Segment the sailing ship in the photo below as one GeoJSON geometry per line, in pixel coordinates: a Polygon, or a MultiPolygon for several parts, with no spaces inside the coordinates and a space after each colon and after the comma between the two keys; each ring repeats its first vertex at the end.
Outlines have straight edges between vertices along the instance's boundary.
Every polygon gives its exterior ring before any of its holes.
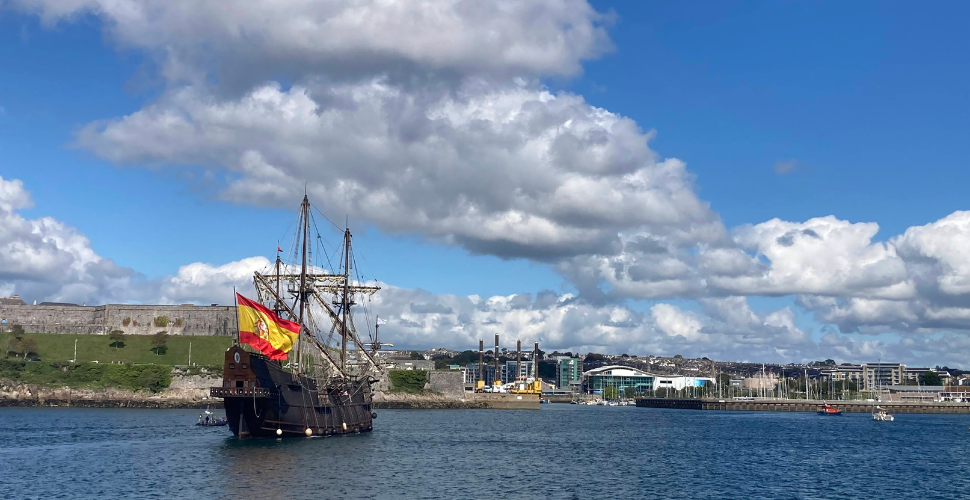
{"type": "MultiPolygon", "coordinates": [[[[372,385],[378,381],[383,368],[375,353],[381,346],[375,334],[371,343],[362,342],[355,327],[351,309],[359,299],[369,297],[379,290],[379,286],[364,286],[360,277],[351,272],[356,267],[352,251],[352,236],[349,229],[344,228],[338,273],[329,273],[312,264],[313,243],[322,241],[319,234],[311,235],[316,226],[308,199],[305,195],[301,204],[297,236],[294,241],[294,257],[299,259],[299,266],[282,264],[279,246],[274,269],[266,274],[255,272],[254,283],[258,300],[251,301],[241,296],[247,307],[271,323],[270,328],[280,325],[294,333],[295,343],[284,351],[263,349],[251,332],[242,332],[242,321],[237,343],[225,352],[223,386],[210,388],[211,396],[223,399],[229,427],[236,437],[277,437],[324,436],[372,431],[376,415],[372,410],[372,385]]],[[[254,330],[259,338],[266,338],[267,321],[257,319],[254,330]]]]}
{"type": "MultiPolygon", "coordinates": [[[[894,421],[894,415],[879,406],[874,404],[871,415],[871,419],[874,421],[894,421]]],[[[877,390],[879,395],[878,398],[881,403],[882,397],[882,392],[881,381],[877,376],[877,390]]]]}

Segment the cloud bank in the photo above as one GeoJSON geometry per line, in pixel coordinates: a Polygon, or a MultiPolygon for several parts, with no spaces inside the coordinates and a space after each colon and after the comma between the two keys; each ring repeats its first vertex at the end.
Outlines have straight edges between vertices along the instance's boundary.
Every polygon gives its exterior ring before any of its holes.
{"type": "MultiPolygon", "coordinates": [[[[410,234],[477,253],[549,263],[579,292],[575,295],[451,297],[391,286],[385,306],[395,313],[390,332],[408,342],[449,345],[451,339],[473,340],[496,325],[547,337],[554,347],[625,346],[655,353],[685,352],[795,359],[840,355],[845,359],[876,355],[938,353],[942,360],[970,331],[970,260],[962,250],[970,237],[970,213],[959,212],[880,241],[876,222],[847,222],[831,215],[803,221],[772,220],[730,229],[696,192],[687,164],[651,150],[652,132],[617,112],[592,106],[578,94],[550,91],[542,82],[580,76],[584,63],[612,50],[608,29],[614,18],[581,0],[384,2],[251,1],[226,10],[222,3],[175,0],[20,0],[7,3],[54,25],[92,17],[100,21],[108,39],[121,50],[148,54],[163,86],[158,98],[129,113],[83,125],[74,144],[128,168],[198,168],[223,181],[215,195],[232,203],[290,207],[305,186],[324,211],[347,214],[390,233],[410,234]],[[795,306],[829,326],[822,335],[798,328],[794,309],[755,313],[746,303],[749,296],[795,297],[795,306]],[[674,299],[694,303],[695,309],[655,301],[674,299]],[[889,333],[900,339],[890,346],[874,335],[889,333]],[[630,301],[647,301],[642,313],[628,307],[630,301]]],[[[0,258],[0,286],[49,298],[102,300],[135,296],[153,300],[205,302],[264,262],[257,259],[222,265],[189,264],[172,277],[150,281],[93,253],[84,236],[52,219],[25,220],[17,213],[30,199],[17,180],[0,183],[0,211],[7,248],[0,258]]],[[[797,169],[793,160],[775,165],[778,175],[797,169]]]]}

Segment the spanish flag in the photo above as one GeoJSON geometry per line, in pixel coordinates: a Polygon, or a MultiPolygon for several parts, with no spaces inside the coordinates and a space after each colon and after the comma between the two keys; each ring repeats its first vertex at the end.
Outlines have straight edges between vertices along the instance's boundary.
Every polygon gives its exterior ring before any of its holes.
{"type": "Polygon", "coordinates": [[[301,327],[298,323],[283,319],[260,303],[251,300],[237,293],[240,336],[239,340],[257,349],[270,357],[270,359],[281,360],[287,358],[287,354],[293,347],[298,337],[301,327]]]}

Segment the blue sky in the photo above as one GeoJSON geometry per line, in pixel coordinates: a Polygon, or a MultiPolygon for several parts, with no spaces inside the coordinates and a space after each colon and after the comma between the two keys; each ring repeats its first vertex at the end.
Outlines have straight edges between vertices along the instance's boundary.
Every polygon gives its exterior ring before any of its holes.
{"type": "Polygon", "coordinates": [[[712,3],[643,3],[627,4],[596,3],[602,9],[613,8],[621,18],[612,32],[617,49],[613,55],[587,64],[585,77],[572,85],[594,104],[620,111],[659,133],[653,145],[661,155],[681,157],[696,175],[702,196],[710,201],[729,226],[759,222],[775,217],[793,221],[831,214],[853,221],[876,221],[889,236],[967,206],[962,188],[969,176],[960,144],[970,129],[966,111],[970,102],[967,34],[962,23],[970,7],[960,1],[916,8],[908,2],[747,2],[743,5],[712,3]],[[790,176],[773,175],[774,163],[793,159],[799,164],[790,176]]]}
{"type": "MultiPolygon", "coordinates": [[[[73,132],[87,122],[129,113],[155,98],[164,84],[146,75],[145,59],[135,52],[117,50],[102,34],[102,28],[95,18],[45,28],[38,18],[0,10],[0,105],[5,111],[0,117],[0,175],[23,180],[31,191],[36,206],[24,213],[35,216],[52,216],[82,230],[92,241],[93,248],[100,254],[155,278],[173,273],[183,264],[198,261],[219,263],[256,255],[273,256],[275,240],[292,237],[284,232],[295,216],[286,210],[256,209],[213,199],[199,173],[190,168],[176,173],[154,169],[119,168],[73,146],[73,132]],[[237,239],[235,220],[277,229],[266,241],[237,239]]],[[[495,295],[562,288],[562,281],[545,266],[522,261],[508,261],[488,256],[473,256],[459,249],[425,243],[409,236],[388,236],[358,225],[355,229],[365,231],[356,246],[374,267],[369,276],[443,293],[495,295]],[[459,266],[465,269],[459,278],[452,270],[459,266]]],[[[341,214],[328,214],[338,220],[341,214]]]]}
{"type": "MultiPolygon", "coordinates": [[[[757,225],[774,218],[799,223],[830,214],[847,223],[879,223],[876,241],[887,241],[912,226],[930,224],[968,206],[963,188],[970,179],[962,146],[968,131],[968,39],[963,24],[970,7],[957,1],[928,7],[899,2],[796,2],[700,3],[592,2],[593,8],[616,16],[605,28],[614,49],[601,56],[580,57],[581,74],[536,69],[533,74],[549,90],[579,96],[590,104],[634,120],[642,130],[657,132],[649,146],[661,158],[682,159],[694,181],[694,192],[722,222],[729,236],[743,225],[757,225]]],[[[216,266],[257,255],[272,257],[275,241],[295,216],[276,204],[227,201],[219,194],[227,180],[245,176],[218,164],[174,165],[163,160],[112,161],[93,147],[76,143],[76,133],[91,122],[120,119],[160,102],[186,82],[166,77],[154,49],[117,33],[108,14],[88,9],[46,24],[30,9],[0,9],[0,177],[21,180],[35,202],[18,212],[27,219],[49,216],[84,233],[95,253],[152,280],[174,275],[181,266],[198,261],[216,266]],[[272,229],[264,236],[251,231],[239,238],[240,223],[272,229]]],[[[440,236],[361,217],[352,221],[368,275],[394,285],[439,294],[494,296],[549,291],[581,295],[575,277],[562,270],[556,258],[528,258],[499,251],[478,255],[475,245],[443,244],[440,236]]],[[[796,305],[797,289],[744,295],[758,315],[790,305],[800,326],[818,343],[824,324],[815,311],[796,305]]],[[[647,316],[658,302],[673,304],[685,312],[701,314],[697,293],[621,297],[620,304],[647,316]]],[[[868,332],[863,324],[862,334],[845,327],[843,337],[864,340],[897,339],[895,329],[882,326],[868,332]]],[[[255,75],[253,81],[299,82],[308,75],[287,69],[255,75]]],[[[236,91],[215,86],[212,95],[221,100],[236,91]]]]}
{"type": "MultiPolygon", "coordinates": [[[[594,2],[599,11],[613,10],[619,18],[610,31],[616,52],[585,65],[585,75],[568,81],[548,81],[549,86],[579,92],[591,103],[634,118],[644,128],[658,131],[652,147],[662,156],[682,158],[697,177],[699,190],[731,227],[777,217],[791,221],[832,214],[853,221],[876,221],[889,236],[966,206],[963,186],[970,178],[960,143],[970,130],[966,112],[970,99],[970,75],[961,20],[969,7],[956,1],[939,10],[913,9],[911,4],[856,2],[823,8],[807,3],[754,2],[743,5],[594,2]],[[774,175],[775,163],[796,160],[792,175],[774,175]]],[[[156,96],[162,83],[145,76],[143,56],[132,50],[116,50],[95,19],[44,28],[36,17],[7,12],[0,16],[0,94],[5,112],[1,122],[4,174],[26,181],[42,213],[70,222],[90,236],[98,252],[157,277],[190,260],[219,261],[259,252],[256,246],[220,248],[217,242],[231,236],[200,224],[183,224],[184,218],[203,211],[212,223],[241,216],[276,225],[289,214],[224,205],[168,174],[119,168],[72,148],[72,131],[88,122],[131,112],[156,96]],[[114,228],[134,224],[147,216],[160,233],[181,234],[178,242],[158,242],[152,234],[122,234],[114,228]],[[149,257],[133,248],[155,243],[165,250],[149,257]],[[150,196],[124,193],[150,184],[150,196]],[[119,202],[138,210],[112,211],[119,202]]],[[[476,258],[484,276],[464,276],[466,286],[490,286],[494,273],[512,269],[503,277],[514,285],[505,293],[561,287],[554,274],[526,265],[476,258]]],[[[405,266],[425,270],[432,261],[461,262],[467,252],[395,240],[376,243],[374,247],[407,245],[405,266]]],[[[477,293],[440,277],[421,286],[434,290],[477,293]]],[[[394,264],[388,261],[386,272],[394,273],[394,264]]]]}

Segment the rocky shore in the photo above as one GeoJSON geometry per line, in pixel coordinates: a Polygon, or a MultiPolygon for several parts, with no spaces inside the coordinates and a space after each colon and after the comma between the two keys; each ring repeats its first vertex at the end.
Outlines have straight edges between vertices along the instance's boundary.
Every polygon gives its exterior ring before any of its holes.
{"type": "Polygon", "coordinates": [[[101,389],[73,389],[69,387],[47,387],[34,384],[26,384],[5,379],[0,380],[0,407],[73,407],[96,408],[160,408],[164,409],[181,408],[222,408],[222,400],[209,398],[209,387],[221,385],[221,379],[196,376],[175,376],[170,387],[158,393],[111,388],[101,389]]]}
{"type": "MultiPolygon", "coordinates": [[[[47,387],[34,384],[26,384],[5,379],[0,380],[0,407],[71,407],[94,408],[154,408],[163,409],[186,408],[222,408],[222,399],[209,397],[209,387],[220,385],[222,379],[196,376],[175,376],[170,387],[158,393],[128,390],[117,388],[95,389],[74,389],[67,387],[47,387]]],[[[377,391],[374,396],[373,409],[483,409],[491,407],[488,403],[437,393],[411,394],[377,391]]]]}

